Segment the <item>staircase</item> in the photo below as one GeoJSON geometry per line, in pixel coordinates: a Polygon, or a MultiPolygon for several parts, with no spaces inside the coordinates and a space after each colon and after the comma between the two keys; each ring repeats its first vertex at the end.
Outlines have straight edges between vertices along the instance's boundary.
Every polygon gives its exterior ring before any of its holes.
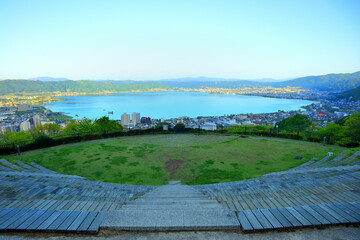
{"type": "Polygon", "coordinates": [[[124,206],[119,210],[108,212],[107,216],[100,228],[105,229],[113,230],[150,231],[192,230],[211,230],[238,229],[241,227],[234,211],[222,207],[217,201],[209,199],[203,194],[189,186],[168,184],[170,185],[161,186],[124,206]]]}

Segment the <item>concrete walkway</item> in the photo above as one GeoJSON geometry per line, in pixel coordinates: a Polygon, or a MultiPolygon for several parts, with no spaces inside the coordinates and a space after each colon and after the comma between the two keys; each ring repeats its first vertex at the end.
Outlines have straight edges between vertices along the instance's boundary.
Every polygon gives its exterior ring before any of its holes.
{"type": "Polygon", "coordinates": [[[208,199],[206,196],[189,186],[169,184],[158,188],[131,202],[124,206],[120,210],[108,212],[107,217],[100,227],[102,229],[115,230],[144,231],[165,231],[198,230],[217,230],[240,229],[240,224],[234,211],[223,208],[217,201],[208,199]]]}

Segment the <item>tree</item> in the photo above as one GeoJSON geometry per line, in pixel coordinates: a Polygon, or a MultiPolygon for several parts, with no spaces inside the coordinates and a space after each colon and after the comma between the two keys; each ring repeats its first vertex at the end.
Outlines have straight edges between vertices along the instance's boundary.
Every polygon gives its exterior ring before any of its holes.
{"type": "Polygon", "coordinates": [[[328,135],[335,136],[342,136],[344,133],[345,129],[346,128],[338,124],[334,123],[328,123],[326,126],[326,127],[320,129],[315,133],[317,134],[321,137],[328,136],[328,135]]]}
{"type": "Polygon", "coordinates": [[[95,128],[99,131],[121,131],[123,130],[123,126],[121,124],[114,120],[110,120],[109,117],[105,116],[104,116],[100,118],[95,120],[94,122],[95,128]]]}
{"type": "Polygon", "coordinates": [[[155,127],[155,129],[159,130],[163,130],[163,125],[168,125],[168,126],[170,130],[170,124],[166,122],[162,122],[158,123],[155,127]]]}
{"type": "Polygon", "coordinates": [[[0,134],[0,137],[2,141],[7,143],[11,143],[15,142],[15,143],[19,142],[28,141],[33,139],[32,135],[28,132],[23,131],[17,132],[6,131],[4,134],[0,134]]]}
{"type": "Polygon", "coordinates": [[[70,120],[67,124],[65,128],[62,131],[62,133],[66,135],[71,134],[78,133],[79,131],[79,125],[77,121],[78,120],[70,120]]]}
{"type": "Polygon", "coordinates": [[[350,137],[352,141],[356,142],[360,141],[360,117],[352,117],[346,120],[344,125],[347,127],[347,135],[350,137]]]}
{"type": "Polygon", "coordinates": [[[185,130],[185,125],[182,123],[177,123],[174,127],[174,131],[177,132],[184,132],[185,130]]]}
{"type": "Polygon", "coordinates": [[[45,134],[50,135],[50,136],[55,135],[59,133],[61,129],[59,125],[55,123],[44,123],[46,124],[42,125],[43,129],[43,131],[45,134]]]}
{"type": "Polygon", "coordinates": [[[311,122],[308,117],[304,115],[296,114],[295,116],[288,118],[284,119],[278,123],[277,124],[279,128],[279,130],[284,131],[294,132],[298,132],[298,133],[305,130],[305,129],[311,125],[311,122]]]}
{"type": "Polygon", "coordinates": [[[93,125],[93,121],[89,119],[84,119],[78,122],[79,126],[79,127],[78,131],[81,132],[95,132],[97,130],[94,124],[93,125]]]}

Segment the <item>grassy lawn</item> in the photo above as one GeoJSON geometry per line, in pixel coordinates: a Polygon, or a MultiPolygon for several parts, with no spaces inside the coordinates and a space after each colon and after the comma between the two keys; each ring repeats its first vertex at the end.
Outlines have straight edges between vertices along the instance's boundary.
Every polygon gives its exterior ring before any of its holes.
{"type": "Polygon", "coordinates": [[[328,147],[290,142],[282,142],[263,139],[239,138],[233,136],[197,135],[156,135],[154,136],[140,136],[119,138],[112,141],[100,142],[56,149],[47,150],[21,156],[4,156],[8,161],[20,160],[24,162],[29,162],[33,161],[49,169],[62,173],[83,176],[89,179],[111,182],[132,184],[155,185],[165,184],[170,180],[179,180],[187,184],[202,184],[233,181],[258,177],[270,172],[286,170],[303,163],[314,157],[322,158],[326,156],[328,151],[335,154],[355,152],[360,149],[353,149],[335,150],[328,147]],[[295,159],[296,155],[304,159],[295,159]]]}

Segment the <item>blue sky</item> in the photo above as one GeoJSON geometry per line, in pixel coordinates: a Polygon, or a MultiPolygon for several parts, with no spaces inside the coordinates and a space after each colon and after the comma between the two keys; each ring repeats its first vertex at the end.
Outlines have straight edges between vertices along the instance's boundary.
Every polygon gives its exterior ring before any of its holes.
{"type": "Polygon", "coordinates": [[[286,0],[282,1],[238,0],[180,0],[176,1],[138,0],[131,1],[111,0],[98,1],[66,0],[57,1],[41,0],[0,0],[0,79],[15,78],[28,78],[40,76],[65,77],[72,79],[117,79],[150,80],[157,79],[200,76],[248,79],[271,78],[280,79],[322,74],[360,71],[360,1],[340,0],[286,0]]]}

